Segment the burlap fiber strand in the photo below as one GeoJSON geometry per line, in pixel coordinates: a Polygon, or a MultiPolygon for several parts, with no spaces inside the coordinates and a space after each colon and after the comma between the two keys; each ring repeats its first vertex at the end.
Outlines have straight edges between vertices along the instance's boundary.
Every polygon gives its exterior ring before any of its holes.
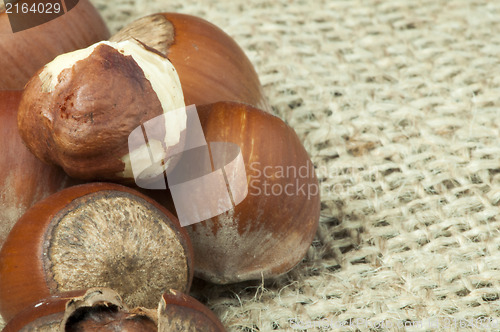
{"type": "Polygon", "coordinates": [[[256,67],[274,112],[295,129],[316,165],[322,192],[322,213],[317,237],[303,262],[289,273],[275,280],[220,286],[197,283],[194,294],[215,311],[229,331],[326,330],[346,324],[341,330],[406,330],[401,326],[415,324],[413,330],[477,330],[490,324],[494,331],[500,329],[500,54],[500,2],[484,0],[459,1],[437,0],[410,1],[396,0],[339,1],[235,0],[222,2],[193,0],[93,0],[113,32],[140,16],[162,11],[173,11],[201,16],[225,30],[241,45],[256,67]]]}

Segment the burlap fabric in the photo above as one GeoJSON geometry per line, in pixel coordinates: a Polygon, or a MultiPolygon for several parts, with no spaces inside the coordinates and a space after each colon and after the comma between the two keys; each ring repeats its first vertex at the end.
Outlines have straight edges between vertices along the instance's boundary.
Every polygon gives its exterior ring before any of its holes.
{"type": "Polygon", "coordinates": [[[201,16],[224,29],[242,46],[256,67],[274,112],[295,129],[316,165],[322,192],[322,209],[319,231],[306,259],[291,272],[277,279],[224,286],[195,283],[194,294],[216,312],[229,331],[326,330],[345,324],[340,330],[381,330],[402,331],[412,323],[412,330],[476,330],[480,328],[500,329],[500,119],[500,2],[487,0],[455,1],[440,0],[290,1],[257,0],[253,1],[145,0],[93,0],[113,32],[138,17],[161,11],[174,11],[201,16]]]}

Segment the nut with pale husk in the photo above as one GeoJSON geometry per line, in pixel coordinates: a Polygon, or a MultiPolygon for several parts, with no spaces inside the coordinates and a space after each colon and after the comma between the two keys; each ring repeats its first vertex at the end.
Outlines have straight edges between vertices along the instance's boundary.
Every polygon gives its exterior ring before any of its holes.
{"type": "Polygon", "coordinates": [[[268,113],[245,104],[229,102],[221,102],[197,107],[201,126],[210,148],[209,156],[201,152],[187,162],[179,161],[183,173],[196,174],[198,168],[203,168],[203,174],[224,174],[222,179],[215,177],[216,181],[196,181],[184,197],[191,199],[176,200],[176,192],[183,191],[169,177],[170,193],[144,192],[177,213],[181,220],[192,211],[204,216],[206,211],[218,211],[202,221],[186,227],[195,251],[195,275],[212,283],[225,284],[249,280],[274,277],[289,271],[303,259],[313,240],[319,223],[320,205],[319,186],[314,167],[304,147],[294,131],[280,119],[268,113]],[[224,142],[239,147],[241,162],[221,163],[222,159],[232,160],[233,149],[222,149],[217,153],[217,142],[224,142]]]}
{"type": "Polygon", "coordinates": [[[218,27],[198,17],[176,13],[159,13],[138,19],[125,27],[109,40],[114,41],[121,41],[134,38],[157,50],[168,57],[178,72],[184,95],[186,105],[200,105],[223,101],[233,101],[246,103],[267,111],[270,110],[257,74],[252,64],[243,51],[233,39],[218,27]]]}
{"type": "Polygon", "coordinates": [[[214,313],[192,297],[171,289],[162,296],[157,309],[149,309],[139,308],[129,309],[117,292],[107,288],[93,288],[86,291],[79,291],[62,294],[38,301],[28,307],[10,321],[3,331],[5,332],[24,331],[40,332],[45,331],[127,331],[131,332],[138,331],[158,331],[162,332],[175,331],[192,331],[221,332],[226,331],[214,313]]]}
{"type": "Polygon", "coordinates": [[[79,0],[75,7],[63,15],[48,22],[29,29],[13,33],[3,0],[0,4],[0,66],[3,72],[0,76],[0,90],[21,90],[35,72],[58,55],[88,46],[109,37],[109,32],[102,18],[89,0],[79,0]]]}
{"type": "Polygon", "coordinates": [[[193,253],[189,238],[175,217],[153,200],[129,188],[114,184],[94,183],[69,188],[52,195],[36,204],[24,214],[11,231],[0,253],[0,312],[7,321],[29,304],[47,296],[77,289],[96,287],[109,287],[115,289],[130,307],[142,306],[148,308],[155,307],[161,294],[171,287],[187,293],[191,284],[193,272],[193,253]]]}
{"type": "MultiPolygon", "coordinates": [[[[183,94],[176,71],[168,59],[143,44],[133,40],[118,43],[100,42],[88,48],[61,55],[45,66],[28,82],[19,105],[18,124],[21,136],[30,150],[40,159],[50,164],[60,165],[69,176],[85,180],[101,180],[130,182],[134,179],[130,162],[130,153],[141,154],[149,160],[148,149],[153,148],[163,156],[181,149],[186,122],[185,112],[179,111],[184,108],[183,94]],[[164,127],[156,129],[162,132],[161,140],[138,146],[134,151],[129,151],[128,141],[129,135],[135,128],[160,115],[165,115],[164,127]]],[[[152,177],[162,173],[166,165],[158,164],[156,170],[152,169],[152,177]]]]}

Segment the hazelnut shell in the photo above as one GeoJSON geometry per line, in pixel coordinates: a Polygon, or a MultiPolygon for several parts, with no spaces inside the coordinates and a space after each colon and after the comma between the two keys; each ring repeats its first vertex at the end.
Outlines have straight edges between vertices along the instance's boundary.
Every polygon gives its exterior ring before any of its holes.
{"type": "Polygon", "coordinates": [[[81,290],[77,291],[67,292],[55,295],[49,297],[35,302],[27,306],[14,317],[8,323],[1,332],[15,332],[20,331],[23,329],[30,331],[38,331],[41,327],[50,328],[56,331],[64,317],[64,314],[67,302],[72,298],[84,295],[85,291],[81,290]]]}
{"type": "Polygon", "coordinates": [[[226,330],[215,314],[195,299],[178,291],[170,290],[162,295],[157,309],[149,309],[139,308],[129,309],[118,294],[110,288],[93,288],[86,291],[82,290],[63,293],[43,299],[32,304],[15,316],[4,328],[3,332],[26,331],[111,331],[122,331],[133,332],[158,331],[162,332],[179,331],[222,332],[226,330]]]}
{"type": "Polygon", "coordinates": [[[35,72],[47,63],[53,60],[57,55],[89,46],[99,41],[109,38],[109,31],[99,13],[89,0],[79,0],[77,5],[65,14],[48,22],[29,29],[13,33],[5,7],[0,9],[0,68],[2,68],[2,75],[0,75],[0,90],[21,90],[35,72]]]}
{"type": "Polygon", "coordinates": [[[248,105],[228,102],[223,102],[198,107],[198,113],[207,142],[232,142],[239,146],[244,161],[248,188],[248,193],[244,200],[230,210],[210,219],[186,227],[192,241],[195,252],[195,276],[216,283],[223,284],[275,276],[287,272],[301,261],[313,241],[319,223],[320,203],[319,188],[313,165],[306,151],[293,129],[284,123],[281,119],[248,105]]]}
{"type": "Polygon", "coordinates": [[[72,182],[60,168],[47,165],[36,158],[25,146],[19,134],[17,126],[17,110],[21,97],[22,91],[0,91],[0,132],[2,139],[0,144],[2,153],[0,160],[0,246],[2,245],[10,230],[27,209],[40,200],[62,189],[72,182]]]}
{"type": "MultiPolygon", "coordinates": [[[[19,105],[18,124],[20,134],[30,151],[42,161],[61,166],[69,176],[87,181],[110,181],[131,184],[134,178],[126,159],[129,154],[129,138],[131,133],[146,122],[171,110],[163,108],[171,106],[176,109],[183,106],[182,92],[176,73],[172,74],[174,82],[169,82],[170,78],[165,74],[159,80],[169,86],[170,92],[156,91],[151,79],[143,69],[139,60],[140,56],[124,54],[124,45],[100,43],[89,48],[89,54],[84,50],[69,54],[62,55],[39,70],[27,84],[19,105]],[[171,101],[173,105],[163,105],[159,94],[167,95],[167,101],[171,101]],[[51,71],[56,68],[61,71],[58,75],[51,71]],[[73,60],[81,54],[85,57],[80,60],[73,60]],[[76,61],[65,67],[69,60],[76,61]]],[[[133,42],[128,44],[135,47],[132,51],[144,53],[158,61],[171,65],[166,58],[146,46],[133,42]]],[[[170,145],[168,149],[178,149],[182,142],[182,126],[174,127],[170,123],[168,128],[157,128],[165,135],[178,136],[177,142],[170,145]]]]}

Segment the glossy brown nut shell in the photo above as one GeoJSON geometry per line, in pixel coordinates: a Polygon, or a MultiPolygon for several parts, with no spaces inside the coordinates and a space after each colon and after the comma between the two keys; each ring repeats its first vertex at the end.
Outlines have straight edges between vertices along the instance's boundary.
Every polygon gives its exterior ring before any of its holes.
{"type": "Polygon", "coordinates": [[[151,332],[188,331],[211,332],[222,332],[226,330],[215,314],[195,299],[178,291],[170,290],[162,296],[157,309],[149,309],[139,308],[129,309],[123,302],[119,294],[109,288],[94,288],[90,289],[63,293],[33,303],[13,318],[4,329],[3,332],[31,331],[35,332],[48,331],[96,331],[151,332]]]}
{"type": "Polygon", "coordinates": [[[151,310],[140,308],[129,310],[119,295],[114,290],[103,288],[95,288],[89,290],[82,296],[71,299],[67,303],[63,319],[60,325],[60,330],[70,332],[94,331],[109,332],[121,331],[124,332],[157,332],[157,315],[156,310],[151,310]]]}
{"type": "Polygon", "coordinates": [[[280,119],[265,112],[244,104],[223,102],[198,107],[198,112],[207,142],[232,142],[240,147],[245,166],[248,191],[246,198],[230,210],[208,220],[186,227],[191,238],[195,252],[195,275],[212,282],[222,284],[275,276],[287,272],[302,260],[311,244],[315,235],[319,220],[320,204],[319,188],[313,165],[305,149],[294,131],[280,119]]]}
{"type": "Polygon", "coordinates": [[[129,188],[114,184],[102,183],[92,183],[68,188],[44,199],[28,210],[13,228],[0,252],[0,312],[7,321],[29,304],[45,297],[76,289],[86,289],[92,287],[109,287],[117,290],[129,306],[156,307],[158,299],[165,290],[174,287],[189,291],[193,275],[193,254],[190,241],[185,231],[173,215],[153,200],[129,188]]]}
{"type": "Polygon", "coordinates": [[[8,233],[15,223],[24,213],[30,207],[38,201],[62,189],[68,184],[69,179],[60,168],[47,165],[36,158],[25,146],[19,134],[17,127],[17,110],[21,97],[22,91],[0,91],[0,150],[1,154],[0,163],[0,246],[2,245],[8,233]]]}
{"type": "Polygon", "coordinates": [[[214,313],[201,303],[194,298],[190,296],[174,290],[170,290],[163,295],[158,307],[158,327],[159,332],[164,332],[178,330],[187,331],[210,332],[222,332],[226,331],[219,319],[214,313]]]}
{"type": "MultiPolygon", "coordinates": [[[[109,181],[130,184],[134,179],[129,161],[129,137],[132,132],[146,122],[167,112],[184,106],[181,86],[175,73],[172,80],[156,66],[172,65],[166,58],[153,50],[134,41],[125,43],[132,48],[133,55],[127,54],[125,46],[114,43],[98,43],[86,49],[62,55],[39,70],[27,84],[19,104],[18,123],[20,134],[30,151],[42,161],[60,166],[69,176],[87,181],[109,181]],[[151,74],[157,75],[163,84],[169,87],[168,91],[156,91],[151,74]],[[153,69],[148,73],[141,64],[153,69]],[[167,96],[166,102],[162,103],[162,96],[167,96]]],[[[182,126],[176,124],[166,128],[160,128],[163,135],[178,136],[178,140],[168,149],[177,149],[182,143],[182,126]]]]}
{"type": "Polygon", "coordinates": [[[223,101],[235,101],[249,104],[261,109],[269,111],[270,109],[257,74],[252,64],[239,45],[225,32],[213,24],[195,16],[176,13],[160,13],[141,18],[131,23],[116,34],[109,40],[118,41],[135,38],[165,54],[173,64],[179,75],[184,94],[186,105],[200,105],[223,101]]]}

